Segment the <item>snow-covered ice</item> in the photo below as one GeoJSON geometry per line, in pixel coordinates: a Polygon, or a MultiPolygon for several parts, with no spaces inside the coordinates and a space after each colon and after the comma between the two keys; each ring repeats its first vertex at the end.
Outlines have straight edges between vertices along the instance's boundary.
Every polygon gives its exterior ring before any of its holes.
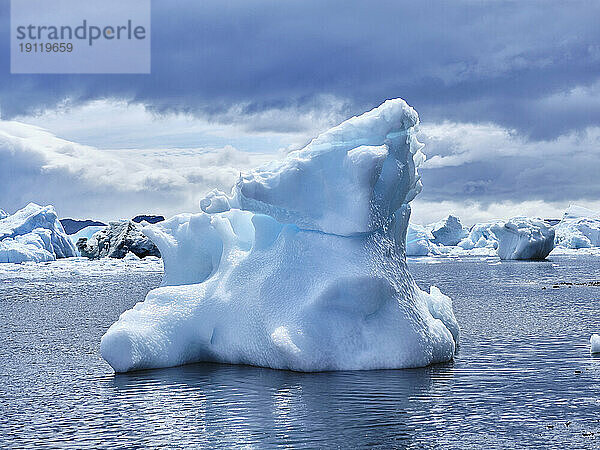
{"type": "Polygon", "coordinates": [[[450,215],[448,217],[436,223],[428,225],[427,227],[431,232],[433,236],[433,243],[445,246],[456,246],[461,240],[467,236],[468,230],[464,228],[459,219],[460,218],[450,215]]]}
{"type": "Polygon", "coordinates": [[[588,209],[577,205],[571,205],[567,210],[559,223],[555,227],[556,236],[555,240],[557,246],[576,249],[581,248],[600,247],[600,213],[588,209]]]}
{"type": "Polygon", "coordinates": [[[600,335],[598,334],[593,334],[590,338],[590,351],[593,355],[594,354],[600,353],[600,335]]]}
{"type": "Polygon", "coordinates": [[[76,256],[76,251],[75,247],[67,235],[58,219],[54,206],[41,206],[31,203],[13,214],[0,219],[0,263],[21,263],[27,261],[41,262],[54,260],[60,258],[76,256]]]}
{"type": "MultiPolygon", "coordinates": [[[[346,236],[375,230],[383,226],[394,212],[417,195],[422,186],[415,168],[425,159],[420,150],[422,146],[411,131],[418,121],[417,112],[402,101],[388,101],[380,108],[374,109],[358,117],[354,117],[318,136],[303,149],[290,153],[284,160],[271,163],[242,175],[234,187],[233,198],[229,200],[230,206],[271,216],[281,223],[291,223],[305,229],[346,236]]],[[[214,195],[211,205],[218,199],[219,210],[223,209],[224,198],[214,195]]]]}
{"type": "Polygon", "coordinates": [[[416,367],[452,359],[460,333],[452,309],[452,301],[433,286],[428,294],[420,290],[408,272],[405,257],[405,242],[410,212],[409,204],[421,187],[416,168],[423,159],[415,133],[419,116],[402,99],[396,99],[323,133],[303,149],[292,153],[285,159],[241,175],[230,196],[213,191],[201,204],[202,213],[179,215],[143,230],[158,245],[166,265],[163,286],[150,292],[145,301],[126,311],[101,339],[101,354],[117,372],[205,361],[239,363],[303,371],[395,368],[416,367]]]}
{"type": "Polygon", "coordinates": [[[90,258],[100,258],[104,257],[119,258],[125,257],[129,251],[142,259],[147,256],[160,256],[160,252],[156,246],[142,231],[142,226],[132,221],[110,222],[108,226],[104,227],[93,233],[89,239],[83,236],[76,242],[77,248],[82,256],[90,258]]]}
{"type": "Polygon", "coordinates": [[[536,219],[524,217],[513,217],[505,223],[495,224],[490,228],[498,240],[498,256],[504,260],[514,259],[523,260],[538,260],[545,259],[554,247],[554,243],[555,233],[553,228],[540,219],[536,219]]]}

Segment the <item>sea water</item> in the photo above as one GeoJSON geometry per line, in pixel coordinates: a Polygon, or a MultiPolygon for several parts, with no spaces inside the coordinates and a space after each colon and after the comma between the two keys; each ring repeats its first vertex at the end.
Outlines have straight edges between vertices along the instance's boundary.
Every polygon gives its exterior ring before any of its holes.
{"type": "Polygon", "coordinates": [[[95,261],[74,260],[23,266],[3,265],[0,269],[0,447],[162,447],[179,448],[202,447],[306,447],[315,448],[408,447],[479,448],[512,447],[598,448],[600,444],[600,359],[589,354],[589,336],[600,331],[600,258],[591,256],[556,256],[542,262],[501,262],[496,258],[411,258],[408,266],[422,289],[434,284],[453,299],[455,313],[461,325],[461,343],[454,362],[420,369],[305,374],[243,366],[204,364],[116,375],[99,355],[99,339],[120,313],[132,306],[161,281],[161,260],[95,261]]]}

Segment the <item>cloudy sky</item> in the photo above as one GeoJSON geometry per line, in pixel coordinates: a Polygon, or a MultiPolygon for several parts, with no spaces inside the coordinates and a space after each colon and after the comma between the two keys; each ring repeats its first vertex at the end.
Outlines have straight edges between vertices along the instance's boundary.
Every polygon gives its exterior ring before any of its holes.
{"type": "Polygon", "coordinates": [[[419,112],[427,162],[421,170],[424,188],[413,207],[413,220],[423,223],[437,220],[447,213],[457,213],[466,223],[520,214],[556,217],[572,202],[600,211],[600,3],[595,1],[440,1],[416,2],[392,1],[204,1],[152,2],[152,73],[148,75],[11,75],[9,56],[9,1],[0,1],[0,208],[12,212],[30,201],[54,204],[62,216],[110,219],[145,213],[171,214],[197,210],[197,200],[212,187],[227,189],[242,170],[304,145],[311,137],[348,117],[375,107],[387,98],[402,97],[419,112]]]}

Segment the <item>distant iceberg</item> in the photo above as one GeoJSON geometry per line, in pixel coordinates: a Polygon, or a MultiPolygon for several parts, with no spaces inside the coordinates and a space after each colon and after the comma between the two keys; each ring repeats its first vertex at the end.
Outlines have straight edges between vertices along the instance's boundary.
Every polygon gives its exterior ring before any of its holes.
{"type": "Polygon", "coordinates": [[[459,329],[452,310],[452,301],[433,286],[428,294],[419,289],[407,270],[405,255],[410,202],[422,188],[416,168],[425,159],[415,135],[418,114],[402,100],[396,98],[358,117],[352,118],[317,137],[303,149],[289,154],[287,158],[241,175],[230,196],[215,190],[200,202],[202,213],[182,214],[143,230],[159,246],[165,265],[163,286],[150,292],[145,301],[126,311],[101,339],[101,354],[117,372],[206,361],[246,364],[301,371],[405,368],[452,360],[459,337],[459,329]]]}
{"type": "Polygon", "coordinates": [[[600,335],[598,334],[593,334],[590,339],[590,351],[592,354],[596,354],[600,353],[600,335]]]}
{"type": "Polygon", "coordinates": [[[458,217],[450,215],[445,219],[441,220],[441,221],[427,226],[433,236],[433,243],[438,245],[447,246],[455,246],[468,235],[468,231],[461,223],[458,217]]]}
{"type": "Polygon", "coordinates": [[[9,263],[20,263],[28,261],[40,262],[45,261],[51,261],[56,259],[77,256],[75,247],[67,235],[58,219],[54,206],[40,206],[34,203],[30,203],[25,207],[12,215],[8,215],[2,211],[0,222],[0,262],[9,263]]]}
{"type": "Polygon", "coordinates": [[[491,257],[498,256],[502,259],[545,259],[554,247],[554,231],[550,224],[540,219],[523,217],[515,217],[506,221],[498,220],[475,224],[469,229],[463,226],[457,217],[450,215],[446,219],[423,227],[410,223],[408,234],[411,239],[407,239],[407,256],[443,256],[458,257],[462,256],[491,257]]]}
{"type": "Polygon", "coordinates": [[[575,205],[571,205],[565,213],[562,219],[555,227],[556,237],[556,245],[562,247],[576,249],[581,248],[600,247],[600,213],[575,205]]]}
{"type": "Polygon", "coordinates": [[[130,252],[141,258],[149,256],[161,256],[159,251],[155,244],[144,234],[140,225],[132,221],[125,220],[121,221],[109,222],[108,226],[97,229],[93,227],[84,228],[80,233],[76,242],[78,250],[82,256],[94,259],[105,257],[118,258],[124,258],[130,252]],[[88,233],[93,233],[89,238],[88,233]]]}
{"type": "Polygon", "coordinates": [[[554,248],[554,243],[555,233],[553,228],[540,219],[535,219],[524,217],[513,217],[505,223],[495,224],[490,229],[498,240],[498,255],[501,259],[506,260],[514,259],[519,260],[538,260],[545,259],[554,248]]]}
{"type": "Polygon", "coordinates": [[[484,248],[497,249],[498,245],[498,240],[492,231],[492,227],[500,223],[499,221],[492,221],[494,222],[477,223],[471,227],[466,237],[461,240],[457,245],[464,250],[470,250],[484,248]]]}

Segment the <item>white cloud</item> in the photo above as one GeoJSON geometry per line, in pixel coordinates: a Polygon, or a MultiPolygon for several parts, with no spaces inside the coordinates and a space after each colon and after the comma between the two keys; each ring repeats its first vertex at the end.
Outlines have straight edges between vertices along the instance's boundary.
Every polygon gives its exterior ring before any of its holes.
{"type": "MultiPolygon", "coordinates": [[[[289,149],[299,148],[313,136],[342,120],[343,103],[330,97],[329,102],[337,105],[330,114],[316,108],[302,115],[290,110],[259,112],[249,115],[233,108],[217,122],[179,114],[156,115],[140,106],[117,101],[98,101],[73,108],[65,107],[36,116],[21,118],[21,122],[0,121],[0,208],[12,211],[31,201],[54,204],[63,216],[88,217],[106,220],[143,213],[173,214],[185,211],[198,211],[197,202],[210,188],[229,190],[240,171],[279,157],[289,149]],[[287,132],[266,131],[263,126],[271,121],[280,121],[287,130],[295,118],[301,131],[287,132]],[[253,119],[246,123],[241,117],[253,119]]],[[[577,133],[571,132],[550,140],[530,140],[513,130],[493,124],[445,122],[422,124],[420,139],[426,144],[425,151],[429,158],[420,170],[424,180],[424,190],[414,203],[413,220],[420,223],[433,222],[450,213],[456,213],[467,223],[524,214],[558,218],[571,201],[598,210],[600,157],[600,127],[594,126],[577,133]]]]}
{"type": "Polygon", "coordinates": [[[156,114],[140,105],[116,100],[99,100],[71,107],[67,101],[59,108],[32,116],[20,117],[18,121],[0,121],[0,204],[5,210],[13,211],[30,201],[54,204],[62,216],[89,217],[106,220],[142,213],[157,213],[169,215],[185,211],[198,211],[197,202],[207,191],[216,188],[228,191],[241,171],[282,156],[288,151],[302,147],[310,138],[342,120],[344,103],[332,97],[323,97],[320,102],[302,113],[290,108],[249,112],[239,105],[210,120],[181,113],[156,114]],[[295,128],[294,132],[274,131],[279,126],[283,129],[295,128]]]}
{"type": "Polygon", "coordinates": [[[451,201],[430,202],[421,200],[417,198],[412,204],[411,222],[421,224],[427,224],[435,222],[451,214],[459,217],[464,225],[470,226],[475,223],[508,218],[523,215],[533,217],[560,219],[569,205],[574,204],[581,205],[595,211],[600,211],[600,201],[548,202],[540,200],[516,202],[512,201],[495,202],[486,204],[479,202],[451,201]]]}
{"type": "Polygon", "coordinates": [[[554,158],[564,158],[577,153],[597,154],[600,147],[600,126],[589,127],[582,131],[577,132],[573,131],[550,140],[537,140],[531,141],[520,135],[514,130],[504,128],[494,124],[479,124],[444,122],[440,124],[431,124],[422,126],[420,139],[426,143],[426,154],[431,155],[422,167],[429,169],[458,166],[479,161],[488,161],[502,157],[554,158]]]}
{"type": "Polygon", "coordinates": [[[208,118],[184,113],[158,113],[145,108],[142,104],[116,100],[97,100],[73,106],[66,100],[58,108],[41,112],[35,115],[15,117],[15,121],[41,127],[64,139],[101,148],[134,149],[164,147],[218,147],[232,145],[243,151],[276,152],[281,149],[301,148],[312,137],[345,119],[344,109],[348,106],[345,102],[332,96],[322,96],[311,106],[302,111],[292,107],[273,108],[254,112],[248,111],[249,105],[238,104],[221,113],[208,118]]]}
{"type": "Polygon", "coordinates": [[[228,190],[242,170],[272,159],[278,155],[242,152],[230,146],[211,148],[116,150],[105,150],[65,140],[37,127],[16,122],[0,121],[0,204],[7,210],[15,210],[30,201],[54,204],[62,215],[108,219],[121,216],[126,217],[138,212],[150,212],[172,214],[183,211],[197,211],[197,201],[204,193],[213,188],[228,190]]]}

